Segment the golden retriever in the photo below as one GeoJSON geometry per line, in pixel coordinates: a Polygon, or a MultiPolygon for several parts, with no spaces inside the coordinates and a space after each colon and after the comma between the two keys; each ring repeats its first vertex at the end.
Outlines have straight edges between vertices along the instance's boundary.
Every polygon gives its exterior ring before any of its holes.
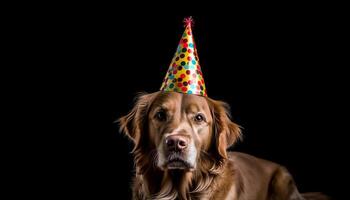
{"type": "Polygon", "coordinates": [[[157,92],[149,94],[142,94],[138,96],[136,104],[129,114],[119,119],[121,130],[132,139],[135,145],[133,151],[136,169],[136,174],[133,185],[133,199],[161,199],[165,200],[180,199],[214,199],[223,200],[227,199],[236,200],[269,200],[328,199],[319,193],[300,194],[289,172],[281,165],[245,154],[236,152],[227,152],[226,149],[240,139],[241,135],[240,127],[230,120],[227,103],[200,96],[183,94],[175,92],[157,92]]]}

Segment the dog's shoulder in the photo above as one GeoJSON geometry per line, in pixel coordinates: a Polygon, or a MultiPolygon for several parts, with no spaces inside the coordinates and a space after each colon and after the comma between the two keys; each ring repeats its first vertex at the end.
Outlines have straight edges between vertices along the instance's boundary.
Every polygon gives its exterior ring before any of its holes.
{"type": "Polygon", "coordinates": [[[287,169],[283,166],[279,164],[247,154],[238,152],[229,152],[229,161],[232,165],[235,172],[241,175],[245,179],[249,182],[252,180],[268,180],[273,181],[277,176],[279,180],[281,177],[285,177],[285,179],[292,179],[292,177],[287,169]]]}
{"type": "MultiPolygon", "coordinates": [[[[290,196],[296,199],[302,199],[294,183],[294,181],[291,175],[285,167],[279,164],[266,160],[249,155],[244,153],[236,152],[228,152],[229,160],[231,163],[235,172],[240,179],[237,179],[240,181],[239,185],[242,185],[242,190],[249,188],[250,191],[255,191],[254,195],[255,194],[260,197],[264,196],[275,197],[278,199],[289,199],[290,196]]],[[[255,195],[252,197],[250,196],[252,193],[245,195],[249,195],[248,199],[256,199],[255,195]]]]}
{"type": "Polygon", "coordinates": [[[242,170],[246,169],[250,171],[253,170],[260,173],[272,173],[277,169],[282,168],[284,167],[276,163],[263,159],[247,154],[239,152],[228,152],[228,157],[230,162],[232,162],[235,167],[236,170],[242,170]]]}

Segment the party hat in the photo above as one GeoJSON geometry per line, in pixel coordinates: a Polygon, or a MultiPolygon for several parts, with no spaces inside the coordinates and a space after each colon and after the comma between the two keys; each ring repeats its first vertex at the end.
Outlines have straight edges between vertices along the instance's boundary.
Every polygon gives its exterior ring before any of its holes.
{"type": "Polygon", "coordinates": [[[185,26],[185,30],[180,41],[176,52],[173,58],[166,75],[161,86],[160,90],[167,92],[171,91],[184,93],[187,94],[194,94],[202,96],[207,96],[207,93],[202,73],[194,40],[191,27],[193,23],[193,21],[191,17],[184,19],[185,26]]]}

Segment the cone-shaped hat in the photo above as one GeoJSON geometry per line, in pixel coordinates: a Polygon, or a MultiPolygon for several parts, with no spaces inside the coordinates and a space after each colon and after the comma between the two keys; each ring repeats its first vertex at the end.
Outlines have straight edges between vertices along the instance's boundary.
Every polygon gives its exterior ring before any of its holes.
{"type": "Polygon", "coordinates": [[[175,54],[170,65],[161,87],[160,90],[165,92],[172,91],[179,92],[187,94],[194,94],[202,96],[207,96],[207,93],[202,73],[194,40],[191,27],[193,23],[192,17],[184,19],[185,25],[185,30],[183,34],[175,54]]]}

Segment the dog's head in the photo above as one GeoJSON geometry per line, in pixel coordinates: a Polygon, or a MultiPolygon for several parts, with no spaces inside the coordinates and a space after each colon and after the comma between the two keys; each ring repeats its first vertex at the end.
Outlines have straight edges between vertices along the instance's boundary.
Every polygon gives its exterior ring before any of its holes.
{"type": "Polygon", "coordinates": [[[226,149],[234,143],[240,136],[240,130],[238,126],[229,119],[228,108],[227,104],[220,101],[216,101],[209,98],[194,95],[190,95],[173,92],[157,92],[150,94],[143,94],[139,96],[135,105],[131,112],[127,115],[119,119],[121,130],[127,134],[135,143],[134,151],[136,154],[136,162],[149,163],[162,170],[169,170],[176,169],[192,171],[196,169],[203,158],[205,156],[221,161],[227,158],[226,149]]]}

